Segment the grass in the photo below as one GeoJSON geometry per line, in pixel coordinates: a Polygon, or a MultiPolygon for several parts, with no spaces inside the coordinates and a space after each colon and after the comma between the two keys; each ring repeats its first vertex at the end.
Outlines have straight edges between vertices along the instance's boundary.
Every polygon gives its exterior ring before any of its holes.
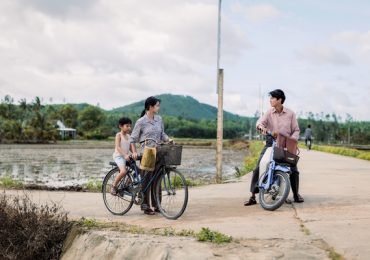
{"type": "MultiPolygon", "coordinates": [[[[351,148],[342,147],[338,147],[322,145],[313,145],[311,150],[315,150],[324,152],[328,153],[337,154],[345,156],[357,158],[357,159],[370,160],[370,151],[362,151],[351,148]]],[[[302,143],[300,146],[301,148],[304,147],[305,147],[302,143]]]]}
{"type": "Polygon", "coordinates": [[[174,140],[176,144],[186,146],[215,146],[216,142],[216,140],[214,139],[201,139],[183,138],[175,138],[175,140],[174,140]]]}
{"type": "Polygon", "coordinates": [[[306,235],[310,235],[311,234],[310,230],[306,227],[304,226],[306,225],[300,224],[300,228],[302,232],[306,235]]]}
{"type": "Polygon", "coordinates": [[[102,181],[98,180],[95,180],[91,179],[86,183],[84,188],[88,191],[95,192],[100,192],[102,189],[102,181]]]}
{"type": "Polygon", "coordinates": [[[187,186],[189,187],[193,187],[205,185],[207,183],[202,182],[201,180],[197,180],[189,179],[187,177],[186,182],[187,186]]]}
{"type": "Polygon", "coordinates": [[[174,236],[191,237],[195,238],[199,241],[204,242],[209,242],[217,244],[226,243],[232,242],[232,237],[221,233],[217,231],[213,231],[208,228],[201,227],[203,228],[198,233],[193,230],[187,229],[182,229],[181,231],[177,231],[171,227],[149,229],[145,229],[139,226],[134,225],[130,225],[122,223],[117,223],[99,222],[94,219],[84,218],[84,217],[79,220],[75,221],[75,225],[83,228],[90,229],[110,229],[116,231],[125,232],[133,234],[145,234],[149,235],[170,236],[174,236]]]}
{"type": "MultiPolygon", "coordinates": [[[[171,187],[174,188],[183,188],[182,181],[181,177],[177,176],[172,176],[170,177],[171,187]]],[[[185,180],[187,186],[190,187],[194,187],[203,185],[206,183],[204,183],[199,180],[195,180],[187,178],[185,180]]],[[[164,188],[164,184],[162,180],[162,188],[164,188]]],[[[168,181],[166,177],[166,183],[168,186],[168,181]]]]}
{"type": "Polygon", "coordinates": [[[18,188],[23,188],[23,183],[21,181],[13,179],[11,176],[7,175],[8,176],[0,177],[0,187],[7,188],[7,189],[11,188],[20,189],[18,188]]]}
{"type": "Polygon", "coordinates": [[[191,237],[195,237],[196,235],[196,233],[192,230],[186,229],[184,229],[182,230],[177,233],[175,233],[179,236],[191,237]]]}
{"type": "Polygon", "coordinates": [[[327,250],[329,255],[329,258],[333,260],[344,260],[345,258],[340,254],[336,252],[334,248],[330,247],[332,248],[330,248],[327,250]]]}
{"type": "Polygon", "coordinates": [[[80,226],[85,227],[91,229],[89,228],[94,228],[99,227],[99,223],[94,219],[92,219],[83,217],[76,223],[80,226]]]}
{"type": "Polygon", "coordinates": [[[258,159],[263,148],[264,144],[262,141],[250,141],[249,147],[250,155],[248,156],[244,159],[244,169],[242,169],[239,175],[241,176],[252,171],[256,166],[258,159]]]}
{"type": "MultiPolygon", "coordinates": [[[[183,138],[177,138],[174,140],[176,144],[186,146],[201,146],[212,147],[216,147],[217,141],[216,139],[203,139],[183,138]]],[[[223,148],[235,149],[236,150],[248,149],[249,145],[249,141],[248,140],[240,139],[224,139],[223,142],[223,148]]]]}
{"type": "Polygon", "coordinates": [[[230,236],[228,236],[217,231],[213,231],[208,228],[205,228],[203,227],[200,232],[196,235],[198,241],[202,241],[202,242],[206,241],[218,244],[225,243],[229,243],[232,241],[232,237],[230,236]]]}
{"type": "MultiPolygon", "coordinates": [[[[183,186],[183,185],[181,177],[177,176],[171,176],[171,187],[178,188],[184,187],[183,186]]],[[[201,185],[202,184],[198,181],[197,181],[190,179],[185,179],[186,184],[188,187],[192,187],[201,185]]]]}

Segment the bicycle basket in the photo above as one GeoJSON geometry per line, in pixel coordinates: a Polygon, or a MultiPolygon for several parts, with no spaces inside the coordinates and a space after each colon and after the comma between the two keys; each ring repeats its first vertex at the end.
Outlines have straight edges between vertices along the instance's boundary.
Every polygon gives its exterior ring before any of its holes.
{"type": "Polygon", "coordinates": [[[275,162],[280,163],[287,163],[291,166],[296,166],[298,162],[299,158],[299,156],[297,155],[295,155],[282,148],[278,147],[274,147],[274,156],[273,158],[275,162]]]}
{"type": "Polygon", "coordinates": [[[162,158],[164,164],[167,165],[181,165],[182,150],[182,146],[178,145],[162,145],[157,147],[157,156],[161,158],[162,158]]]}

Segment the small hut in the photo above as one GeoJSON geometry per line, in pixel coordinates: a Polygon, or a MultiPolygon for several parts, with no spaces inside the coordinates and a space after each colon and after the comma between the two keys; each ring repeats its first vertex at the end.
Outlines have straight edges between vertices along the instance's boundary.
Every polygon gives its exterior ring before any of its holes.
{"type": "Polygon", "coordinates": [[[57,124],[59,133],[62,139],[67,139],[65,138],[71,139],[75,139],[76,135],[76,129],[72,128],[69,128],[64,125],[64,123],[59,120],[58,119],[57,124]]]}

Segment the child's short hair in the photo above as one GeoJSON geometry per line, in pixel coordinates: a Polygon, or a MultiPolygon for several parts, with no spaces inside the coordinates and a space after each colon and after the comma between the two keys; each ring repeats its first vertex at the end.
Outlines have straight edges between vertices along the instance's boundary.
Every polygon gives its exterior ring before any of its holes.
{"type": "Polygon", "coordinates": [[[126,124],[132,124],[132,123],[131,119],[126,117],[121,117],[123,118],[120,118],[118,123],[120,127],[121,126],[122,126],[126,124]]]}

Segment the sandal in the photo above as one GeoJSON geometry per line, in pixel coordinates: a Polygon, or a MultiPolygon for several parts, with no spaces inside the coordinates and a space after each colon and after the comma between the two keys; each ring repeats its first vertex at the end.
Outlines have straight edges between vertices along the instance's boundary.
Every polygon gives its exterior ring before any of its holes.
{"type": "Polygon", "coordinates": [[[298,196],[294,196],[294,202],[299,203],[305,202],[304,201],[304,200],[302,196],[298,194],[296,195],[298,196]]]}
{"type": "Polygon", "coordinates": [[[144,210],[144,214],[151,215],[155,215],[155,213],[152,209],[148,208],[144,210]]]}
{"type": "Polygon", "coordinates": [[[244,202],[244,206],[249,206],[257,204],[256,198],[254,197],[250,197],[249,200],[244,202]]]}
{"type": "Polygon", "coordinates": [[[110,193],[111,195],[116,196],[117,194],[117,187],[113,186],[112,187],[110,193]]]}

